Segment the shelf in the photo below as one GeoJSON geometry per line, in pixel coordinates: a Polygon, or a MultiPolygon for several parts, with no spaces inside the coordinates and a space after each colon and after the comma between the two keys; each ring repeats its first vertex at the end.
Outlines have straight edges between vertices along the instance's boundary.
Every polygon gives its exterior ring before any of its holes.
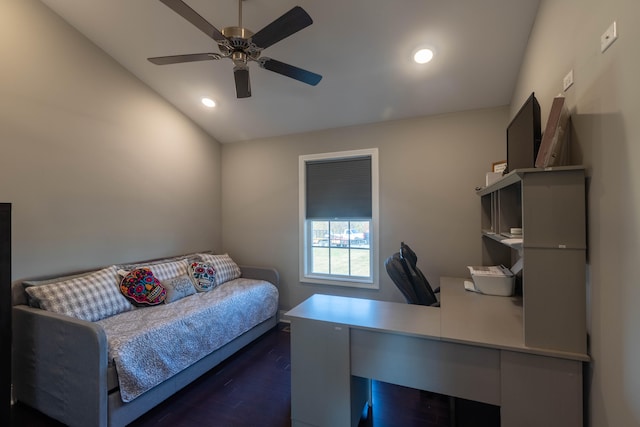
{"type": "Polygon", "coordinates": [[[501,243],[502,244],[510,247],[514,249],[521,249],[523,244],[523,237],[509,237],[499,234],[497,234],[489,230],[482,230],[482,235],[501,243]]]}
{"type": "Polygon", "coordinates": [[[567,352],[586,353],[586,207],[584,166],[564,166],[542,169],[516,169],[489,186],[476,191],[480,197],[482,248],[482,265],[517,265],[521,268],[519,276],[522,301],[524,337],[526,346],[567,352]],[[507,233],[514,227],[523,229],[523,236],[512,237],[507,233]]]}
{"type": "Polygon", "coordinates": [[[480,196],[486,195],[513,184],[521,180],[523,175],[533,173],[540,173],[556,171],[562,171],[581,170],[585,167],[581,165],[577,165],[575,166],[563,166],[544,168],[527,168],[514,170],[505,175],[497,181],[476,191],[476,194],[480,196]]]}

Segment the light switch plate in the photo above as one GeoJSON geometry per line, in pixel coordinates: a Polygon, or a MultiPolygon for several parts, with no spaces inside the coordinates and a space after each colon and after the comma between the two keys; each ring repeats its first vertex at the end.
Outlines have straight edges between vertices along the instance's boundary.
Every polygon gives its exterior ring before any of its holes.
{"type": "Polygon", "coordinates": [[[601,36],[601,52],[605,52],[609,47],[618,37],[616,20],[614,21],[601,36]]]}
{"type": "Polygon", "coordinates": [[[573,70],[570,70],[564,78],[563,81],[563,90],[566,91],[572,86],[574,82],[573,77],[573,70]]]}

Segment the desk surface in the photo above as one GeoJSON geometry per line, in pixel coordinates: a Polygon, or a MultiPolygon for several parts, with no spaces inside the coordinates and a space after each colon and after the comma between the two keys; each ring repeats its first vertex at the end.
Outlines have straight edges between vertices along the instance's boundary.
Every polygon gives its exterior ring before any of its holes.
{"type": "Polygon", "coordinates": [[[462,279],[448,278],[441,278],[441,338],[452,341],[508,349],[524,347],[524,335],[522,311],[522,300],[518,297],[489,296],[465,290],[462,279]]]}
{"type": "Polygon", "coordinates": [[[309,319],[347,325],[364,329],[388,331],[404,334],[440,338],[440,314],[438,308],[364,299],[335,296],[319,294],[315,294],[285,314],[289,317],[309,319]]]}
{"type": "Polygon", "coordinates": [[[522,302],[520,298],[482,295],[464,290],[462,278],[441,278],[441,307],[431,307],[373,300],[315,294],[285,314],[290,317],[324,321],[363,329],[384,331],[439,340],[575,360],[588,361],[589,357],[585,354],[570,353],[538,348],[526,347],[524,341],[522,302]]]}

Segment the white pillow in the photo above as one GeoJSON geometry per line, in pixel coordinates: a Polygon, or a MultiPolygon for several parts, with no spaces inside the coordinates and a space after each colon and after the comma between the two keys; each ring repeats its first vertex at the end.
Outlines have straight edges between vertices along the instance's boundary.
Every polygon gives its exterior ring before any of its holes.
{"type": "Polygon", "coordinates": [[[166,296],[165,303],[171,303],[190,295],[195,294],[196,290],[192,281],[187,275],[182,275],[161,282],[166,290],[166,296]]]}
{"type": "Polygon", "coordinates": [[[217,286],[216,277],[216,270],[211,264],[203,262],[194,261],[190,265],[188,271],[193,284],[197,292],[207,292],[213,290],[217,286]]]}

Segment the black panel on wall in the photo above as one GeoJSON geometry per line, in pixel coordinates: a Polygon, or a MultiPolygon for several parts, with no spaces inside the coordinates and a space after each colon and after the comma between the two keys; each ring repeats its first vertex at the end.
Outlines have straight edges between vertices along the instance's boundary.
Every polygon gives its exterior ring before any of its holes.
{"type": "Polygon", "coordinates": [[[11,204],[7,203],[0,203],[0,348],[2,364],[0,364],[0,412],[2,415],[1,423],[6,426],[10,425],[11,393],[11,204]]]}

